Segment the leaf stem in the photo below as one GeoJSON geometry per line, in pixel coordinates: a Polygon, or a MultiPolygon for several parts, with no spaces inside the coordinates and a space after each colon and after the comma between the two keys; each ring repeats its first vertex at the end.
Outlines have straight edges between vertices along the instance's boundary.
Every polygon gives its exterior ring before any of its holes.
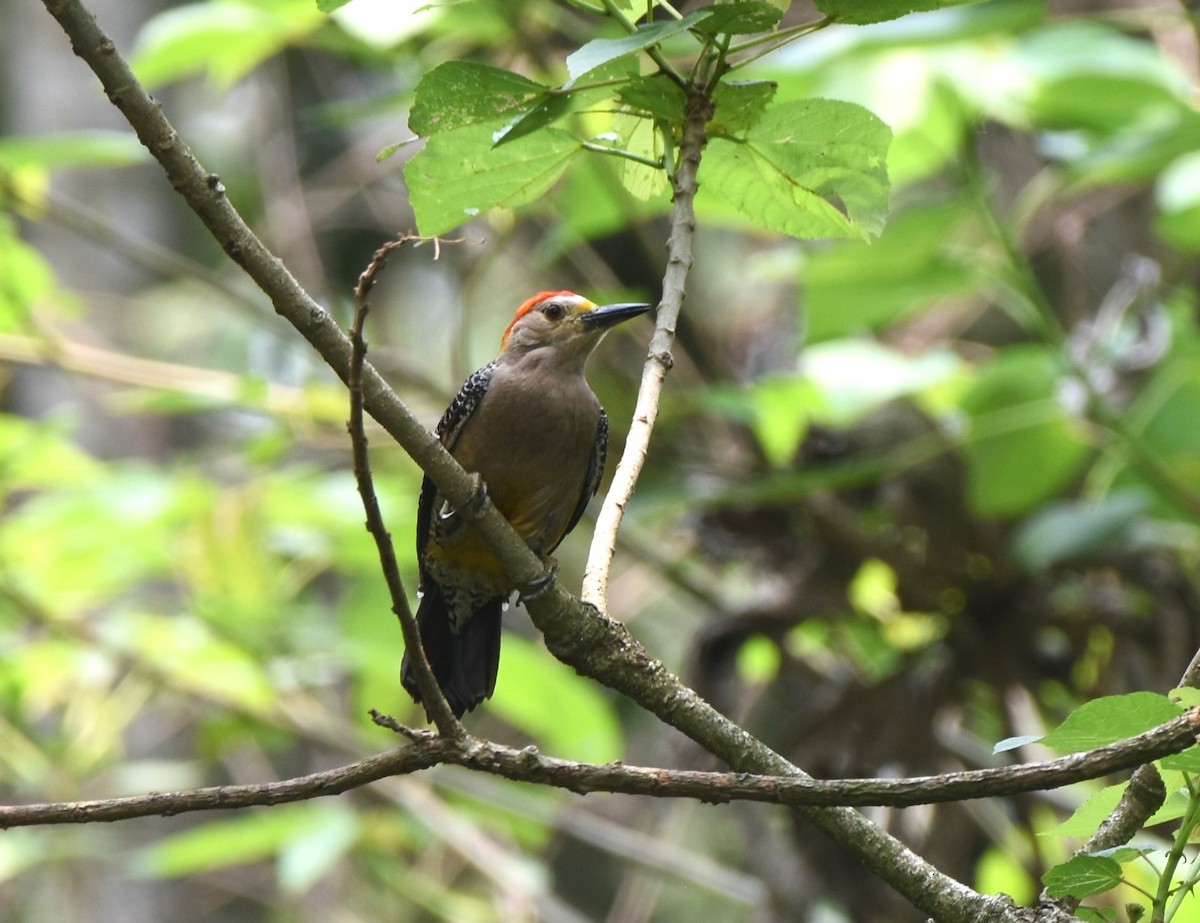
{"type": "Polygon", "coordinates": [[[795,26],[756,38],[750,39],[728,49],[727,55],[734,55],[750,49],[759,49],[757,52],[729,65],[730,69],[740,68],[784,47],[799,38],[815,33],[834,23],[835,19],[831,17],[826,17],[820,20],[795,26]]]}
{"type": "Polygon", "coordinates": [[[639,164],[657,169],[663,169],[663,163],[659,160],[648,158],[624,149],[611,147],[589,141],[580,142],[584,149],[598,153],[619,157],[639,164]]]}

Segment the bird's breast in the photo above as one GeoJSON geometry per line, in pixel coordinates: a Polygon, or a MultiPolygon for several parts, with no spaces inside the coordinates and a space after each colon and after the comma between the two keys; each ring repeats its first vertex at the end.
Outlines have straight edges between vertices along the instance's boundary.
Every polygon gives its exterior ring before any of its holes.
{"type": "Polygon", "coordinates": [[[560,539],[583,492],[594,452],[601,405],[583,379],[531,382],[498,373],[476,412],[463,428],[451,452],[465,469],[480,473],[496,506],[536,552],[543,553],[560,539]]]}

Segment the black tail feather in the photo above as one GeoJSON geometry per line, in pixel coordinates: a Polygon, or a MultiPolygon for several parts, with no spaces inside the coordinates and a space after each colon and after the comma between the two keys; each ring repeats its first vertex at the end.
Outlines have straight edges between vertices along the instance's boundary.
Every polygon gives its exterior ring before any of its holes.
{"type": "MultiPolygon", "coordinates": [[[[435,678],[454,714],[459,717],[492,695],[496,683],[499,661],[503,599],[491,600],[479,608],[457,633],[453,633],[441,588],[428,579],[415,617],[423,646],[435,678]]],[[[418,704],[423,702],[407,651],[401,665],[401,683],[418,704]]]]}

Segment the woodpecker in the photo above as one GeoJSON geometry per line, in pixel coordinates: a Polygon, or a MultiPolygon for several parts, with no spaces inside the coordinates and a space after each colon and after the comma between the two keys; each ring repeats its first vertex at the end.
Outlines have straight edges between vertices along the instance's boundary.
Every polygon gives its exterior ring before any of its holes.
{"type": "MultiPolygon", "coordinates": [[[[585,363],[609,327],[648,311],[649,304],[629,303],[600,306],[570,291],[541,292],[521,304],[504,333],[498,357],[469,376],[435,428],[441,442],[466,471],[478,473],[491,500],[535,553],[545,561],[576,524],[598,487],[604,470],[608,432],[607,416],[584,376],[585,363]]],[[[418,504],[416,542],[420,579],[420,600],[416,617],[423,646],[434,675],[454,714],[460,717],[493,693],[498,672],[502,610],[515,587],[482,537],[469,526],[426,475],[418,504]]],[[[407,652],[401,667],[402,684],[419,704],[422,700],[407,652]]]]}

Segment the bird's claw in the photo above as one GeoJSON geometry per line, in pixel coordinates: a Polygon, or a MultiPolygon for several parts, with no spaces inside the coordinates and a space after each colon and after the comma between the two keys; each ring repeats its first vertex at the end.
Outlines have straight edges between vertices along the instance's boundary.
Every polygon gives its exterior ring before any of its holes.
{"type": "Polygon", "coordinates": [[[486,502],[488,497],[488,493],[487,486],[478,472],[470,472],[471,490],[466,506],[475,511],[482,509],[486,502]]]}
{"type": "Polygon", "coordinates": [[[555,580],[558,570],[558,566],[556,560],[550,559],[547,563],[546,568],[541,575],[532,581],[518,588],[518,604],[523,605],[530,601],[535,600],[545,592],[555,580]]]}

